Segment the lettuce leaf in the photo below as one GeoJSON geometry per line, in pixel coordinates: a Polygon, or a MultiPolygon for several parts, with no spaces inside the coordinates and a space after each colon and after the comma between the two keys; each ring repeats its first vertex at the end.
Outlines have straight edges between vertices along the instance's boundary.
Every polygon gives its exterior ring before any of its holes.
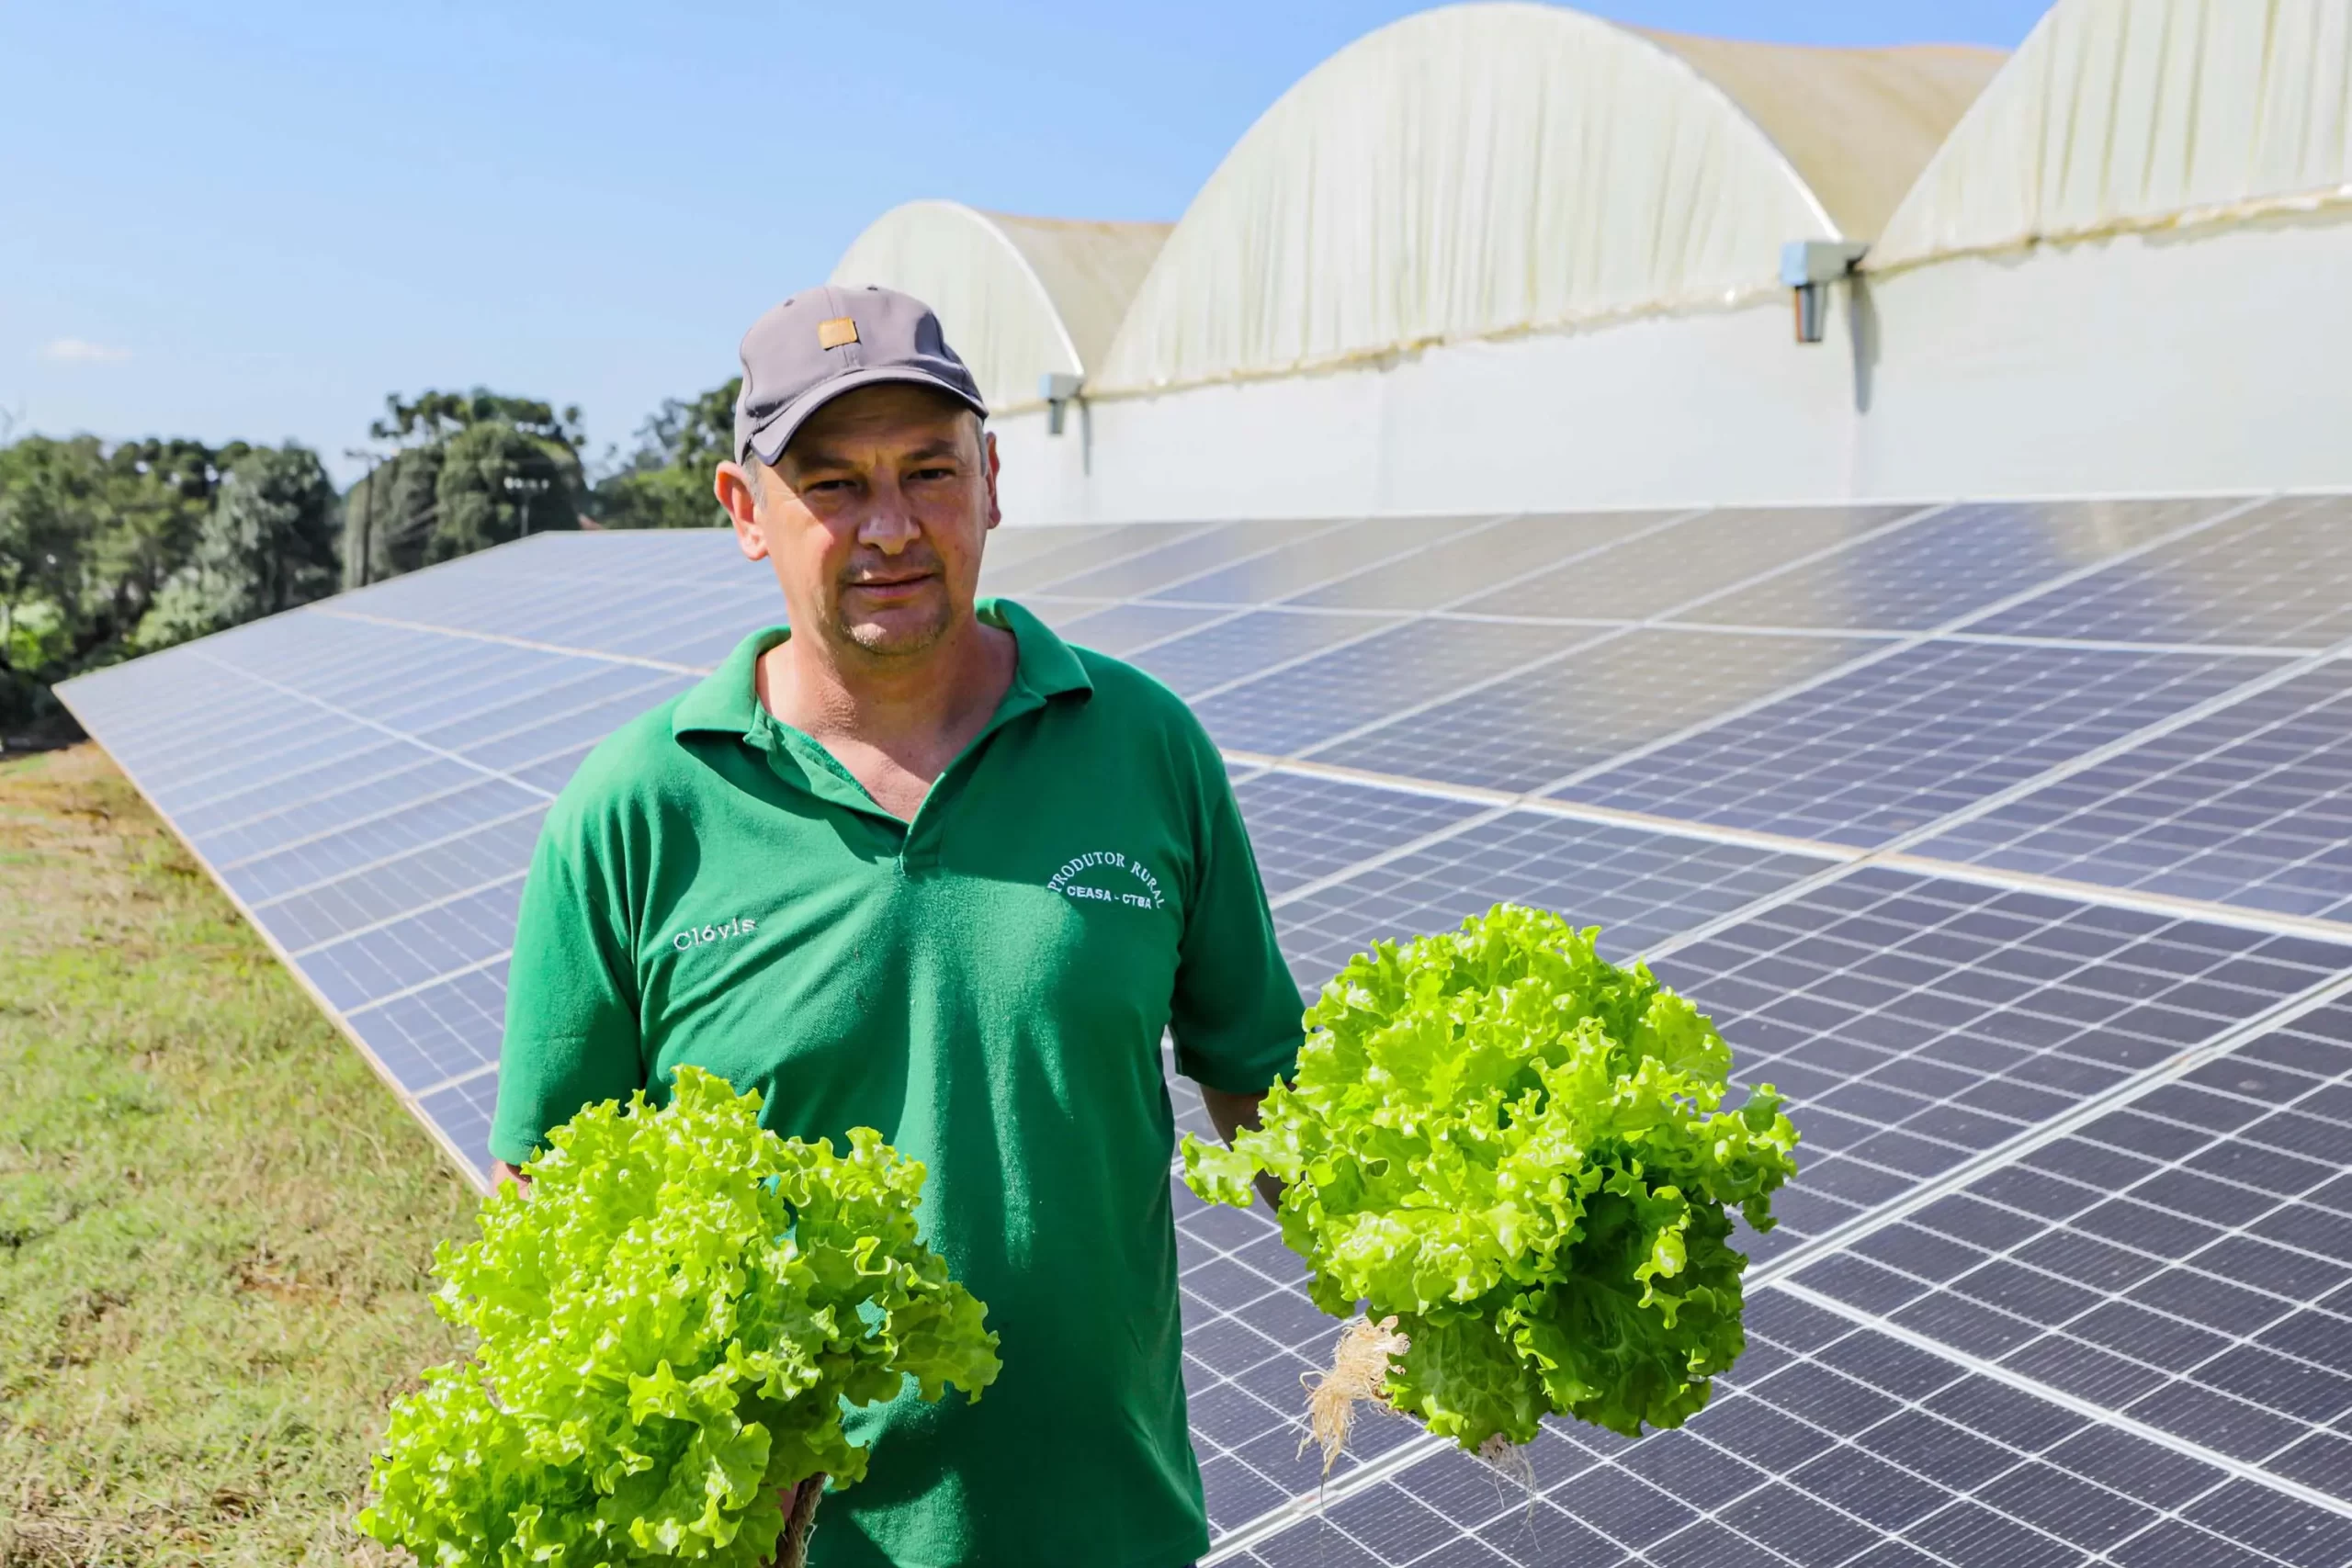
{"type": "Polygon", "coordinates": [[[1333,1315],[1396,1316],[1412,1346],[1393,1367],[1385,1391],[1392,1405],[1472,1450],[1498,1433],[1514,1444],[1532,1440],[1544,1415],[1565,1414],[1629,1435],[1680,1424],[1705,1404],[1713,1380],[1741,1354],[1744,1256],[1730,1246],[1732,1207],[1759,1231],[1771,1227],[1770,1194],[1794,1175],[1795,1133],[1769,1084],[1726,1109],[1731,1052],[1710,1021],[1637,964],[1619,968],[1596,954],[1597,928],[1579,931],[1550,913],[1502,904],[1453,932],[1377,946],[1351,961],[1306,1012],[1309,1033],[1294,1081],[1268,1092],[1259,1130],[1242,1133],[1229,1150],[1185,1138],[1185,1177],[1204,1200],[1249,1207],[1259,1171],[1283,1180],[1282,1234],[1310,1267],[1309,1294],[1333,1315]]]}
{"type": "Polygon", "coordinates": [[[527,1198],[510,1185],[483,1203],[477,1240],[436,1253],[437,1310],[479,1336],[468,1360],[426,1371],[422,1391],[397,1403],[360,1529],[426,1564],[490,1568],[686,1562],[748,1568],[769,1562],[785,1523],[777,1491],[820,1472],[843,1486],[863,1477],[866,1455],[844,1438],[842,1409],[895,1397],[910,1376],[929,1401],[955,1388],[976,1399],[1000,1367],[983,1307],[916,1238],[923,1166],[899,1156],[872,1128],[853,1130],[848,1152],[782,1139],[757,1125],[760,1099],[693,1066],[679,1068],[668,1106],[605,1101],[549,1134],[527,1198]]]}

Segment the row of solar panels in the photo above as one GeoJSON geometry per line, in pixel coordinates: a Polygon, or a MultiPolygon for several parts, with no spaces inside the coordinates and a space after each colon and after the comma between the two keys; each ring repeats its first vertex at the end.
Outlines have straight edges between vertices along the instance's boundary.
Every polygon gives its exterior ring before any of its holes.
{"type": "MultiPolygon", "coordinates": [[[[2340,1277],[2352,1129],[2343,1009],[2310,1010],[2352,978],[2344,637],[2352,627],[2352,510],[2326,499],[1008,531],[992,543],[988,583],[1184,691],[1228,752],[1292,964],[1308,988],[1373,937],[1440,928],[1506,897],[1594,919],[1718,1017],[1750,1077],[1792,1091],[1807,1158],[1782,1231],[1758,1240],[1759,1340],[1730,1394],[1688,1432],[1623,1449],[1565,1428],[1539,1448],[1540,1506],[1392,1427],[1369,1437],[1301,1524],[1317,1486],[1294,1448],[1297,1378],[1330,1335],[1262,1218],[1180,1202],[1194,1426],[1222,1552],[1274,1562],[2327,1562],[2352,1515],[2352,1318],[2340,1277]]],[[[720,536],[552,536],[450,565],[75,683],[73,705],[451,1146],[478,1162],[490,1104],[514,902],[538,816],[590,744],[707,670],[748,627],[776,618],[775,587],[720,536]]]]}

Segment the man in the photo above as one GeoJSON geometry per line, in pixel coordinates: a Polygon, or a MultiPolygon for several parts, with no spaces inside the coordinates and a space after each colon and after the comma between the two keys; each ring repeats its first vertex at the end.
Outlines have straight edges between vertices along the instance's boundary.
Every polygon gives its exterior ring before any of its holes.
{"type": "Polygon", "coordinates": [[[923,305],[887,290],[815,288],[768,312],[744,339],[734,451],[715,482],[746,558],[772,564],[792,627],[751,636],[711,679],[619,731],[587,761],[549,813],[521,907],[492,1152],[511,1168],[582,1105],[665,1085],[689,1061],[764,1095],[768,1126],[807,1139],[871,1124],[930,1170],[921,1212],[927,1241],[988,1306],[1004,1370],[979,1402],[899,1400],[850,1418],[873,1455],[867,1479],[825,1504],[812,1547],[820,1565],[1178,1567],[1206,1548],[1199,1481],[1185,1427],[1169,1184],[1172,1128],[1159,1053],[1164,1029],[1227,1137],[1295,1058],[1301,1015],[1219,754],[1176,697],[1123,663],[1069,647],[1014,604],[975,600],[985,537],[998,521],[997,458],[976,384],[923,305]]]}

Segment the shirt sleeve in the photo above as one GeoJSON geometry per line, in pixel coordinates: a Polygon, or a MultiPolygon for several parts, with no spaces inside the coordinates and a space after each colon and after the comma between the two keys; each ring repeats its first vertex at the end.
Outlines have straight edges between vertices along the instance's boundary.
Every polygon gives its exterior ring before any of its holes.
{"type": "Polygon", "coordinates": [[[494,1158],[520,1164],[539,1150],[546,1134],[590,1104],[626,1097],[645,1085],[629,921],[617,832],[560,799],[540,834],[520,904],[507,989],[507,1007],[490,1150],[494,1158]]]}
{"type": "Polygon", "coordinates": [[[1170,1025],[1178,1071],[1206,1087],[1235,1094],[1258,1094],[1294,1070],[1303,1038],[1301,997],[1280,950],[1260,872],[1222,760],[1203,734],[1195,749],[1195,774],[1200,783],[1196,826],[1196,880],[1180,947],[1170,1025]]]}

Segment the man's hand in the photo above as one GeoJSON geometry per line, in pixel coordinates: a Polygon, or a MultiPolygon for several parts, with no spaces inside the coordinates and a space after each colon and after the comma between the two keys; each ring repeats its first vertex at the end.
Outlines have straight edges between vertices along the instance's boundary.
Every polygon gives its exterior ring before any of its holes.
{"type": "Polygon", "coordinates": [[[511,1183],[522,1190],[526,1196],[529,1195],[532,1179],[518,1167],[503,1160],[493,1160],[491,1168],[493,1193],[499,1187],[511,1183]]]}
{"type": "MultiPolygon", "coordinates": [[[[1200,1085],[1200,1091],[1212,1122],[1229,1147],[1238,1130],[1258,1128],[1262,1093],[1254,1095],[1236,1094],[1200,1085]]],[[[1268,1204],[1270,1213],[1279,1208],[1283,1187],[1271,1173],[1261,1172],[1255,1179],[1255,1188],[1268,1204]]]]}

